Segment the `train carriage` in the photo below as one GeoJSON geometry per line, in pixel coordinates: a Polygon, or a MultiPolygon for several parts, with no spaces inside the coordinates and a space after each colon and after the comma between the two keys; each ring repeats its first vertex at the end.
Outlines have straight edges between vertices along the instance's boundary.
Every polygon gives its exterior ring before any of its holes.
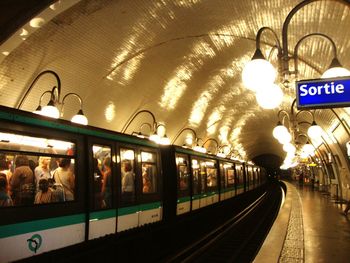
{"type": "Polygon", "coordinates": [[[0,245],[7,248],[7,253],[0,253],[0,262],[6,262],[24,258],[52,250],[98,238],[159,221],[172,222],[183,216],[190,216],[193,212],[233,197],[264,182],[261,170],[256,166],[176,146],[160,146],[146,139],[88,126],[82,126],[62,120],[55,120],[34,114],[0,106],[0,161],[2,165],[1,176],[5,176],[11,187],[6,188],[13,199],[13,206],[1,207],[0,228],[0,245]]]}
{"type": "Polygon", "coordinates": [[[27,113],[1,107],[0,112],[0,158],[5,160],[12,175],[11,183],[18,182],[18,190],[10,193],[13,198],[13,207],[1,207],[0,228],[0,245],[9,249],[7,253],[1,253],[0,262],[9,261],[56,249],[142,225],[162,220],[162,184],[159,147],[154,143],[134,137],[91,127],[83,127],[59,120],[53,120],[27,113]],[[128,165],[132,186],[127,189],[123,189],[126,164],[128,165]],[[39,185],[39,181],[48,183],[49,188],[44,194],[39,185]],[[40,168],[40,161],[46,159],[47,164],[46,168],[40,168]],[[38,194],[48,196],[45,202],[37,198],[38,194]],[[27,191],[23,190],[26,185],[27,191]]]}

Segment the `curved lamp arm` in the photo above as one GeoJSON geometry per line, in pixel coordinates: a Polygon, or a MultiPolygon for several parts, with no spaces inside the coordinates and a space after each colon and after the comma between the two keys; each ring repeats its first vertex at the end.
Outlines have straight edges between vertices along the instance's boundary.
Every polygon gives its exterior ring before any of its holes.
{"type": "Polygon", "coordinates": [[[296,6],[290,11],[285,20],[283,24],[282,31],[282,50],[283,54],[284,66],[283,70],[286,71],[290,70],[289,69],[288,60],[289,62],[288,49],[288,27],[292,18],[300,9],[306,5],[316,1],[318,0],[305,0],[307,1],[303,1],[296,6]]]}
{"type": "Polygon", "coordinates": [[[216,143],[216,151],[218,151],[219,145],[218,141],[216,139],[212,138],[207,138],[209,139],[205,140],[201,147],[205,147],[204,146],[208,141],[212,141],[216,143]]]}
{"type": "Polygon", "coordinates": [[[150,131],[151,134],[152,130],[152,125],[150,123],[146,122],[144,123],[142,123],[139,128],[139,131],[140,133],[143,127],[144,125],[145,127],[145,125],[149,127],[150,131]]]}
{"type": "Polygon", "coordinates": [[[196,141],[198,141],[198,138],[196,132],[191,128],[184,128],[180,130],[174,138],[171,143],[173,145],[180,135],[185,131],[190,131],[192,132],[194,136],[196,141]]]}
{"type": "Polygon", "coordinates": [[[40,78],[41,77],[46,74],[53,74],[57,82],[57,86],[54,87],[52,91],[56,90],[57,94],[53,95],[53,91],[51,96],[55,96],[55,98],[58,102],[59,101],[61,92],[61,82],[59,77],[57,73],[51,70],[46,70],[37,75],[37,76],[32,82],[27,90],[20,100],[17,106],[17,110],[18,108],[19,110],[25,101],[28,95],[36,83],[40,78]]]}
{"type": "Polygon", "coordinates": [[[39,100],[39,104],[37,110],[41,110],[42,98],[43,100],[44,95],[49,93],[50,95],[50,99],[52,99],[52,91],[48,90],[46,91],[40,96],[39,100]]]}
{"type": "Polygon", "coordinates": [[[294,68],[295,72],[294,72],[297,76],[298,72],[298,53],[299,47],[304,40],[308,38],[316,36],[317,37],[323,38],[328,40],[331,44],[333,52],[333,58],[336,59],[337,59],[337,51],[335,43],[330,37],[324,34],[320,33],[312,33],[302,37],[297,43],[294,49],[294,56],[293,54],[294,62],[294,68]]]}
{"type": "Polygon", "coordinates": [[[273,33],[276,43],[277,48],[278,50],[278,54],[281,54],[282,48],[281,50],[281,45],[277,35],[274,30],[269,27],[263,27],[261,28],[260,28],[257,34],[256,39],[256,49],[259,50],[260,50],[260,46],[261,38],[262,33],[267,30],[273,33]]]}
{"type": "Polygon", "coordinates": [[[301,110],[297,112],[295,117],[297,121],[299,114],[304,113],[309,113],[311,115],[312,119],[312,121],[315,121],[315,118],[313,113],[309,110],[301,110]]]}
{"type": "Polygon", "coordinates": [[[143,125],[144,127],[145,125],[149,127],[150,133],[152,132],[152,125],[150,123],[146,122],[144,123],[142,123],[139,128],[139,131],[137,131],[139,132],[133,131],[131,135],[135,135],[136,133],[136,136],[144,138],[145,137],[142,132],[143,125]]]}
{"type": "Polygon", "coordinates": [[[231,149],[231,146],[226,144],[227,145],[220,145],[218,148],[219,151],[224,149],[225,147],[229,147],[227,148],[231,149]]]}
{"type": "MultiPolygon", "coordinates": [[[[291,121],[290,117],[287,111],[283,110],[280,110],[277,115],[278,115],[278,121],[280,121],[281,117],[280,115],[283,114],[285,115],[283,117],[281,123],[283,126],[284,124],[285,117],[287,117],[289,122],[291,121]]],[[[289,126],[291,125],[288,123],[288,127],[290,128],[289,126]]]]}
{"type": "Polygon", "coordinates": [[[121,132],[124,133],[125,133],[128,128],[133,121],[139,114],[143,113],[147,113],[151,115],[153,122],[153,129],[154,131],[157,127],[157,123],[154,115],[151,111],[147,110],[141,110],[139,111],[132,116],[129,120],[124,126],[121,132]]]}
{"type": "Polygon", "coordinates": [[[74,93],[70,93],[66,94],[63,98],[61,105],[62,105],[61,108],[61,117],[63,116],[64,106],[65,101],[67,97],[72,95],[76,97],[79,101],[80,105],[80,110],[78,111],[82,111],[83,103],[81,98],[78,94],[74,93]]]}

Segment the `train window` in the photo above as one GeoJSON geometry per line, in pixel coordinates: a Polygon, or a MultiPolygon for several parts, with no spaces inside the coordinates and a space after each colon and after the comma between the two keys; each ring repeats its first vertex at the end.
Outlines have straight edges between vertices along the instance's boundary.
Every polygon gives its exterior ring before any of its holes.
{"type": "Polygon", "coordinates": [[[112,184],[111,153],[111,149],[109,146],[99,145],[93,145],[93,171],[94,187],[93,185],[94,193],[94,208],[97,209],[109,208],[112,207],[112,184]]]}
{"type": "Polygon", "coordinates": [[[244,183],[243,182],[243,167],[240,165],[236,165],[236,167],[237,179],[236,177],[237,183],[236,181],[237,185],[244,183]]]}
{"type": "Polygon", "coordinates": [[[221,189],[223,189],[227,187],[226,175],[226,171],[225,166],[224,164],[220,163],[220,179],[221,189]]]}
{"type": "Polygon", "coordinates": [[[227,172],[227,179],[228,185],[234,185],[235,182],[234,171],[233,169],[228,169],[227,172]]]}
{"type": "Polygon", "coordinates": [[[177,155],[176,158],[177,169],[178,175],[178,189],[181,191],[187,190],[189,187],[189,179],[188,164],[188,160],[186,156],[177,155]]]}
{"type": "Polygon", "coordinates": [[[206,173],[207,177],[206,179],[207,187],[212,188],[217,186],[217,169],[215,167],[215,162],[211,161],[207,161],[206,164],[206,173]]]}
{"type": "Polygon", "coordinates": [[[49,203],[71,201],[75,200],[75,170],[74,165],[75,161],[74,154],[75,144],[71,142],[43,138],[10,133],[0,133],[0,176],[4,179],[1,179],[0,190],[6,197],[5,205],[23,206],[45,204],[49,203]]]}
{"type": "Polygon", "coordinates": [[[200,161],[200,193],[205,193],[206,189],[205,190],[206,182],[206,162],[204,161],[200,161]]]}
{"type": "Polygon", "coordinates": [[[134,202],[135,198],[135,154],[134,150],[130,149],[121,148],[120,150],[121,168],[121,187],[122,185],[121,194],[121,198],[123,203],[130,203],[134,202]]]}
{"type": "Polygon", "coordinates": [[[225,175],[226,183],[226,188],[229,184],[230,186],[234,185],[235,182],[234,171],[232,164],[228,163],[225,163],[224,166],[225,175]]]}
{"type": "Polygon", "coordinates": [[[249,179],[249,183],[250,185],[254,184],[254,176],[252,168],[248,168],[249,179]]]}
{"type": "Polygon", "coordinates": [[[199,193],[199,184],[200,172],[199,161],[195,159],[192,159],[192,164],[193,182],[192,181],[193,185],[192,189],[194,195],[199,193]]]}
{"type": "Polygon", "coordinates": [[[156,193],[157,191],[157,174],[156,158],[156,154],[142,151],[141,153],[142,171],[142,193],[156,193]]]}

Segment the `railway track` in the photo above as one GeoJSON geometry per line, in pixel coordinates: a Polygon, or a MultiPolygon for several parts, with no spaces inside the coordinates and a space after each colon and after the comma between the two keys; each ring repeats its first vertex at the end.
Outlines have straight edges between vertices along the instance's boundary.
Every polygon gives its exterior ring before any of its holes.
{"type": "Polygon", "coordinates": [[[276,183],[263,194],[253,203],[219,227],[188,247],[168,258],[165,262],[251,262],[257,253],[276,217],[281,203],[282,190],[276,183]]]}

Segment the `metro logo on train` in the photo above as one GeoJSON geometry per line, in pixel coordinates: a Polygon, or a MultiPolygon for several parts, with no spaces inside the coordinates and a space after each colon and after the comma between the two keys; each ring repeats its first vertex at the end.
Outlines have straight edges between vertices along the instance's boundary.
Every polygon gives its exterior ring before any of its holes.
{"type": "Polygon", "coordinates": [[[310,108],[315,109],[320,108],[324,108],[345,107],[350,106],[350,77],[343,77],[339,78],[318,79],[297,81],[296,88],[297,108],[300,109],[310,108]]]}

